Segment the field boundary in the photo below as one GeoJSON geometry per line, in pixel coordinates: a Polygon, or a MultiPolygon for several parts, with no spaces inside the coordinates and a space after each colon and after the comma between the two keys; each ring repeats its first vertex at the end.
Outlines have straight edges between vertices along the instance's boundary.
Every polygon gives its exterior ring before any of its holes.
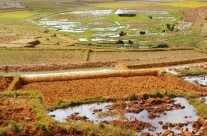
{"type": "Polygon", "coordinates": [[[145,68],[149,68],[164,67],[173,66],[187,64],[198,63],[207,62],[207,58],[200,58],[198,59],[181,60],[179,61],[165,62],[158,63],[144,64],[136,65],[132,65],[126,66],[130,69],[136,69],[145,68]]]}
{"type": "Polygon", "coordinates": [[[25,75],[19,77],[21,84],[27,84],[35,82],[45,82],[62,81],[74,80],[85,79],[103,78],[114,77],[124,77],[141,76],[160,76],[163,71],[162,69],[145,69],[143,70],[125,70],[117,71],[102,73],[88,74],[84,74],[70,75],[66,74],[45,76],[41,76],[29,77],[25,75]]]}
{"type": "Polygon", "coordinates": [[[124,67],[124,65],[119,62],[113,61],[97,61],[99,62],[94,62],[76,63],[58,64],[50,64],[30,65],[12,65],[0,66],[0,71],[7,73],[8,72],[28,72],[41,71],[45,71],[62,70],[78,69],[85,68],[90,68],[111,67],[117,69],[123,69],[124,67]]]}

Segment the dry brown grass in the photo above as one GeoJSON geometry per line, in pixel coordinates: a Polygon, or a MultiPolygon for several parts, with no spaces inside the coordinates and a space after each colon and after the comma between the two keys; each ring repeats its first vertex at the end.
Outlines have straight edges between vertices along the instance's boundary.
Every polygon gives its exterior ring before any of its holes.
{"type": "Polygon", "coordinates": [[[22,84],[28,84],[34,82],[44,82],[61,81],[75,80],[84,79],[89,79],[100,78],[117,77],[124,77],[141,76],[160,76],[162,72],[162,70],[160,69],[145,69],[143,70],[131,70],[115,71],[103,73],[87,74],[82,74],[72,75],[68,74],[60,75],[56,75],[40,76],[32,77],[24,76],[20,76],[20,80],[22,84]]]}
{"type": "Polygon", "coordinates": [[[207,58],[207,54],[206,53],[202,53],[192,50],[172,50],[170,51],[157,51],[151,52],[153,51],[137,52],[136,51],[132,52],[92,52],[90,55],[90,61],[104,60],[109,61],[113,60],[115,61],[119,61],[123,63],[128,66],[131,65],[145,64],[156,63],[168,62],[184,60],[189,59],[194,59],[207,58]]]}
{"type": "Polygon", "coordinates": [[[206,94],[206,90],[202,89],[199,87],[193,85],[186,82],[180,81],[170,76],[134,76],[130,77],[118,77],[98,78],[90,79],[70,80],[66,81],[44,82],[35,82],[25,85],[20,89],[29,91],[31,90],[35,90],[42,93],[44,97],[45,102],[48,104],[54,104],[60,101],[67,101],[79,99],[92,98],[100,96],[105,97],[127,97],[134,94],[136,95],[140,95],[145,93],[149,93],[158,91],[163,93],[167,91],[170,92],[179,92],[177,93],[186,92],[190,92],[202,94],[206,94]]]}

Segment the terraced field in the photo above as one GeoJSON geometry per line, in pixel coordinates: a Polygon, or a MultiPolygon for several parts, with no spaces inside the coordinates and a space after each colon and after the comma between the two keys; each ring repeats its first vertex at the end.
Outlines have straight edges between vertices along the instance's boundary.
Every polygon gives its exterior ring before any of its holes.
{"type": "Polygon", "coordinates": [[[203,0],[133,0],[129,1],[115,0],[43,0],[18,0],[12,1],[1,0],[0,5],[0,104],[0,135],[12,136],[33,135],[43,136],[47,135],[116,136],[132,136],[136,135],[145,136],[168,136],[178,135],[185,136],[198,135],[203,136],[207,135],[207,94],[206,90],[207,34],[206,28],[207,8],[207,2],[203,0]]]}

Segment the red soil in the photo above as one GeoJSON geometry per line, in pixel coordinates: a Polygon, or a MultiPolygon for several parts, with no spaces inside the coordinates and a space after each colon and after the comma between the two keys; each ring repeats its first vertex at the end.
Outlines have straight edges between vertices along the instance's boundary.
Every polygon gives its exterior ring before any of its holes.
{"type": "Polygon", "coordinates": [[[28,84],[22,86],[21,90],[36,90],[42,93],[47,104],[53,104],[59,101],[64,100],[69,100],[89,98],[100,96],[108,97],[121,96],[119,97],[128,96],[135,94],[139,95],[140,94],[152,92],[157,91],[163,92],[167,91],[180,92],[195,92],[201,94],[205,94],[206,90],[190,84],[186,82],[176,80],[176,79],[170,76],[161,76],[157,77],[153,76],[137,76],[135,77],[118,77],[100,78],[90,79],[72,80],[68,81],[46,82],[41,82],[28,84]]]}
{"type": "Polygon", "coordinates": [[[12,78],[1,78],[0,76],[0,91],[3,91],[7,89],[9,85],[12,81],[12,78]]]}
{"type": "Polygon", "coordinates": [[[18,122],[32,122],[36,119],[34,113],[33,113],[31,108],[28,105],[28,100],[27,100],[23,97],[18,97],[17,99],[10,97],[8,97],[0,95],[0,127],[6,127],[9,123],[12,120],[18,122]]]}
{"type": "Polygon", "coordinates": [[[10,42],[15,41],[23,38],[20,36],[0,36],[0,42],[10,42]]]}
{"type": "Polygon", "coordinates": [[[197,22],[198,21],[206,21],[207,17],[207,7],[201,7],[203,8],[188,9],[184,11],[184,20],[187,21],[197,22]]]}

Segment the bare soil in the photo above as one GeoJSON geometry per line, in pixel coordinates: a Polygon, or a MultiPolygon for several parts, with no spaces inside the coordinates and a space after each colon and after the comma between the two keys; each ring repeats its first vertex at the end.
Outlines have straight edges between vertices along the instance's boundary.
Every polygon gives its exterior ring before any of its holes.
{"type": "Polygon", "coordinates": [[[16,98],[8,97],[0,95],[0,127],[5,127],[9,124],[11,120],[18,122],[32,122],[36,120],[35,114],[33,113],[31,108],[27,105],[29,105],[27,99],[23,97],[19,97],[15,99],[16,98]]]}
{"type": "Polygon", "coordinates": [[[77,99],[90,98],[99,96],[108,97],[112,97],[116,96],[117,97],[130,96],[133,94],[139,95],[140,94],[160,91],[161,92],[169,91],[176,92],[192,92],[205,95],[207,91],[195,85],[190,84],[186,82],[180,81],[170,76],[161,76],[157,77],[153,76],[138,76],[136,77],[112,77],[106,78],[86,79],[66,81],[48,82],[43,82],[33,83],[22,86],[21,90],[28,90],[26,91],[35,90],[41,92],[43,95],[47,104],[53,104],[63,100],[72,100],[77,99]]]}
{"type": "Polygon", "coordinates": [[[16,35],[17,36],[10,36],[0,35],[0,42],[7,43],[11,42],[22,39],[24,37],[20,36],[16,35]]]}
{"type": "Polygon", "coordinates": [[[0,77],[0,92],[5,90],[10,86],[8,85],[12,82],[13,78],[6,78],[0,77]]]}
{"type": "Polygon", "coordinates": [[[188,9],[184,11],[184,20],[187,21],[193,22],[206,21],[207,17],[207,7],[201,7],[203,8],[188,9]]]}

